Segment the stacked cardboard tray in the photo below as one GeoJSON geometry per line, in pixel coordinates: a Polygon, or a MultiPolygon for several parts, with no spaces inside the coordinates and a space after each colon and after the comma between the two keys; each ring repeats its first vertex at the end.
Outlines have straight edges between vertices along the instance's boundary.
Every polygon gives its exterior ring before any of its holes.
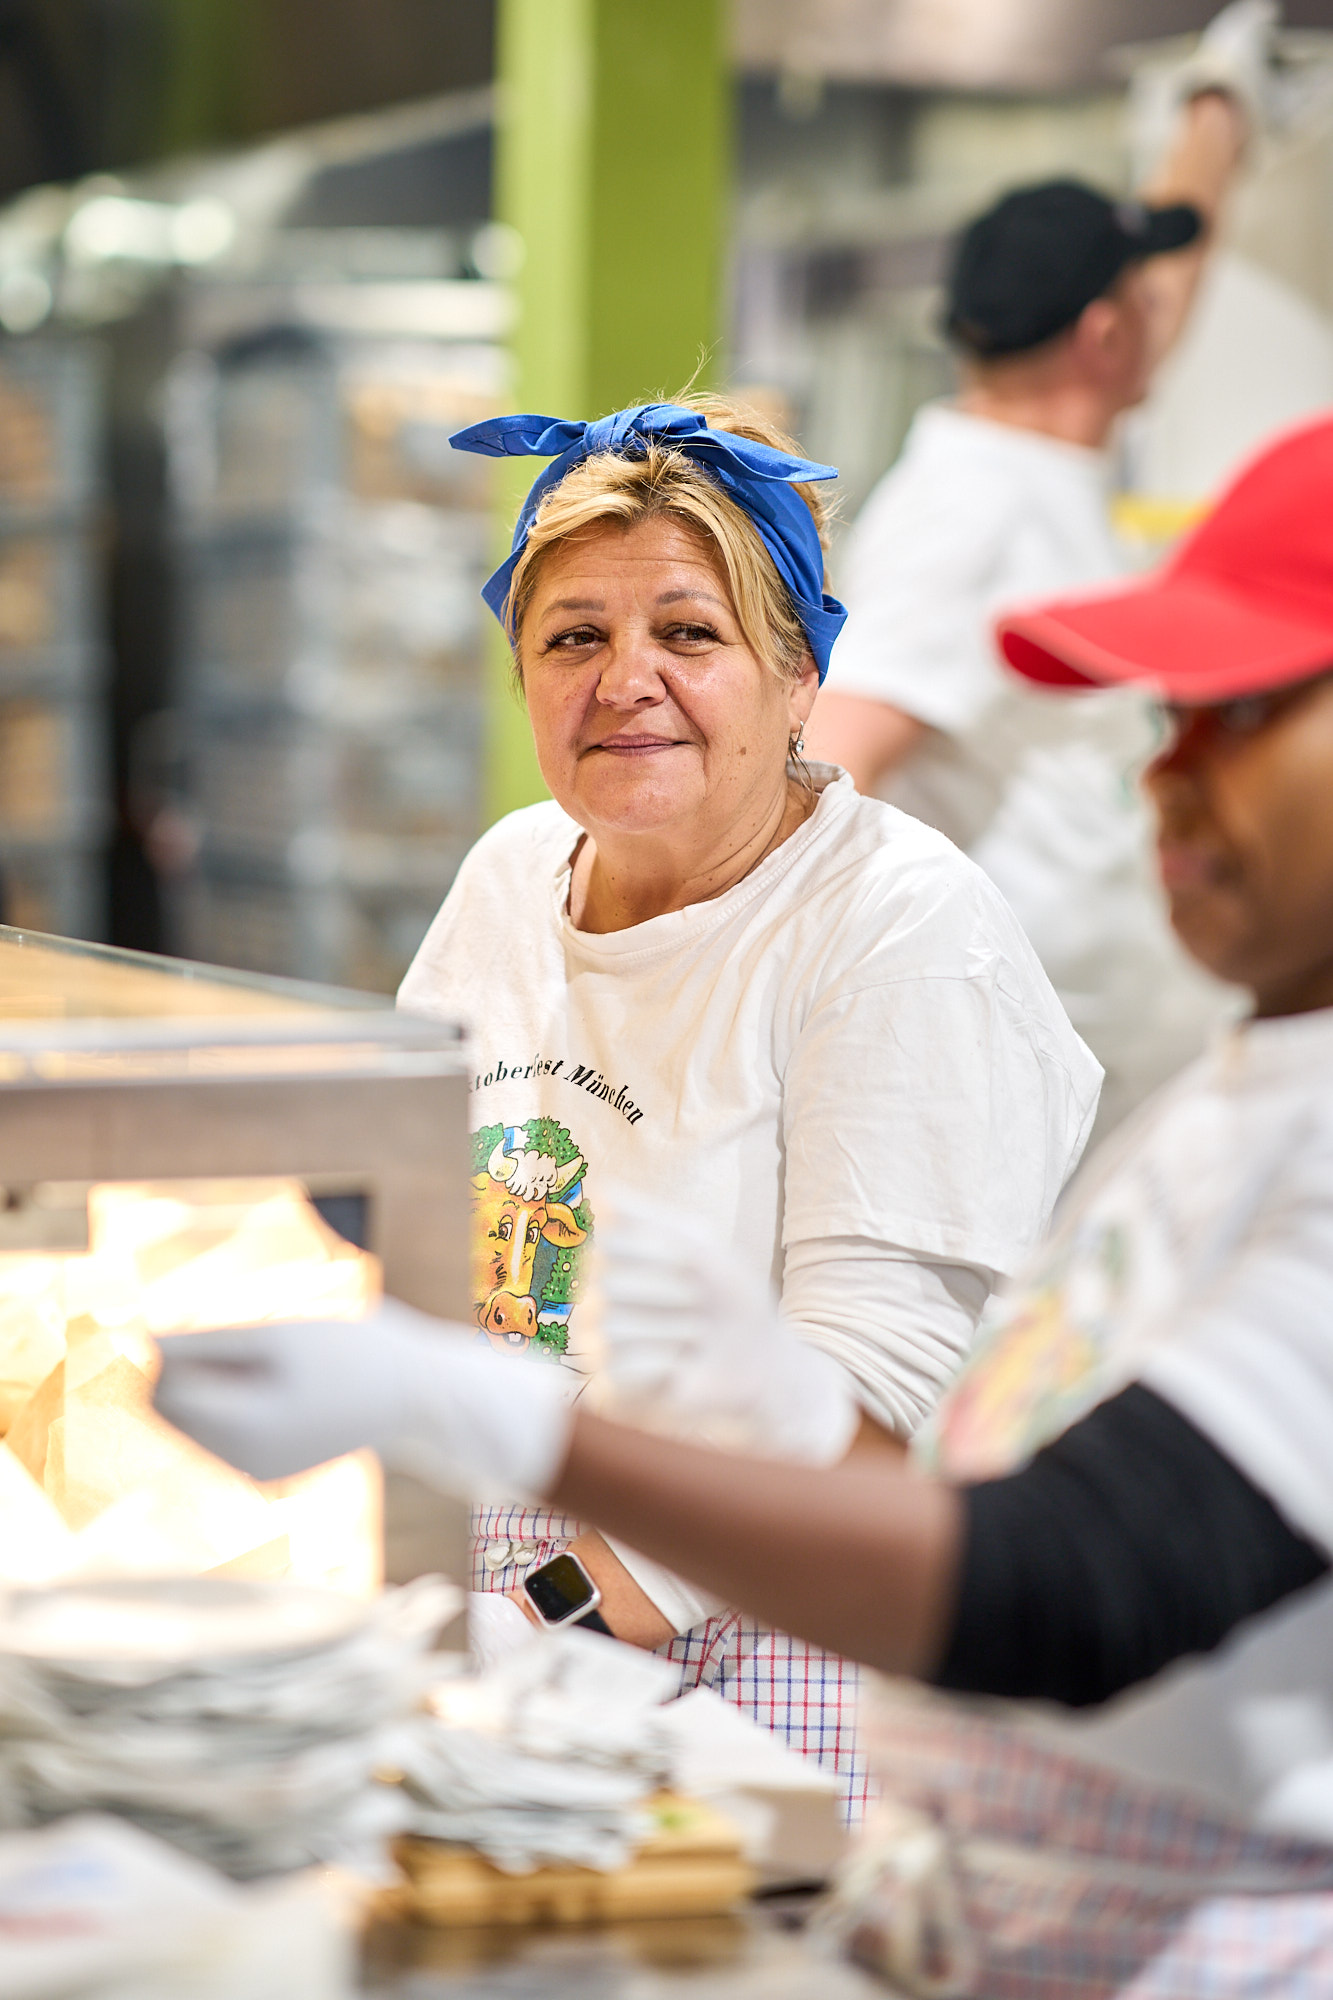
{"type": "Polygon", "coordinates": [[[108,761],[103,704],[105,658],[99,635],[100,373],[93,350],[79,343],[46,337],[0,341],[0,877],[4,920],[21,927],[86,937],[101,936],[104,922],[102,850],[108,822],[108,761]]]}
{"type": "Polygon", "coordinates": [[[396,984],[480,825],[483,611],[477,592],[490,566],[489,467],[448,447],[449,432],[499,407],[505,362],[498,343],[470,335],[476,308],[450,339],[447,312],[432,339],[394,331],[392,310],[349,331],[326,302],[296,325],[274,320],[181,356],[171,390],[169,423],[179,615],[177,701],[185,750],[185,806],[198,851],[178,905],[179,946],[191,955],[252,969],[386,991],[396,984]]]}

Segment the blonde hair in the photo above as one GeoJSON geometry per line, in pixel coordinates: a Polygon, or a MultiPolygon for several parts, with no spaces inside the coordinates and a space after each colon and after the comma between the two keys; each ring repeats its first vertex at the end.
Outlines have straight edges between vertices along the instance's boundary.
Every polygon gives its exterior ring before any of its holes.
{"type": "MultiPolygon", "coordinates": [[[[740,628],[750,649],[784,681],[797,681],[810,663],[810,646],[790,595],[750,517],[699,462],[666,445],[649,443],[641,458],[601,452],[578,465],[541,501],[511,582],[504,615],[520,684],[519,641],[545,556],[552,547],[607,524],[627,530],[650,518],[673,519],[716,552],[725,573],[740,628]]],[[[706,418],[711,429],[730,432],[799,456],[802,448],[776,425],[738,400],[687,391],[675,401],[706,418]]],[[[825,551],[830,508],[818,486],[804,483],[793,486],[809,508],[825,551]]]]}

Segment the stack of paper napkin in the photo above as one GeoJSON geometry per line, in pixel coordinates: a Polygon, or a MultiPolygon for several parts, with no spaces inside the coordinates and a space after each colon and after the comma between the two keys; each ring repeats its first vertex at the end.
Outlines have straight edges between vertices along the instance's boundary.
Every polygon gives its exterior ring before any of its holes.
{"type": "Polygon", "coordinates": [[[367,1604],[326,1590],[279,1582],[202,1578],[166,1581],[116,1581],[12,1591],[0,1598],[0,1828],[30,1828],[89,1807],[119,1815],[239,1879],[330,1861],[374,1868],[404,1817],[400,1792],[374,1781],[376,1770],[393,1756],[397,1727],[421,1698],[430,1641],[462,1601],[451,1585],[430,1577],[367,1604]]]}

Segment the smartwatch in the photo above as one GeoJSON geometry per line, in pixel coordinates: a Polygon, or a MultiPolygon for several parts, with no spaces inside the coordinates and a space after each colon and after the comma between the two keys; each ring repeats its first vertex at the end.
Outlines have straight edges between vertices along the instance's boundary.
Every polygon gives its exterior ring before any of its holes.
{"type": "Polygon", "coordinates": [[[614,1636],[597,1609],[601,1601],[601,1592],[582,1562],[568,1550],[530,1570],[523,1579],[522,1588],[542,1624],[550,1630],[577,1625],[607,1636],[614,1636]]]}

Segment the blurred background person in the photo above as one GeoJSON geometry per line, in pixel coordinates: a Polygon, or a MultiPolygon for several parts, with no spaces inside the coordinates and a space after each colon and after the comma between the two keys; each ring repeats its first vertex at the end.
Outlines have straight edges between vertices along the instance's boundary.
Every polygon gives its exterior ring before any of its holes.
{"type": "Polygon", "coordinates": [[[1238,0],[1208,28],[1179,81],[1181,106],[1174,144],[1137,203],[1119,203],[1073,179],[1016,189],[971,223],[956,247],[945,314],[963,374],[958,396],[918,413],[900,459],[861,511],[844,564],[849,620],[808,735],[814,753],[849,770],[855,782],[943,830],[977,860],[1010,900],[1079,1031],[1106,1069],[1098,1131],[1102,1134],[1197,1050],[1229,1005],[1225,992],[1190,965],[1172,939],[1152,872],[1149,829],[1134,782],[1155,741],[1151,705],[1138,693],[1101,694],[1080,703],[1055,702],[1007,673],[990,634],[998,607],[1114,576],[1124,565],[1109,522],[1110,440],[1118,418],[1141,401],[1188,318],[1225,196],[1264,104],[1275,9],[1267,0],[1238,0]]]}

